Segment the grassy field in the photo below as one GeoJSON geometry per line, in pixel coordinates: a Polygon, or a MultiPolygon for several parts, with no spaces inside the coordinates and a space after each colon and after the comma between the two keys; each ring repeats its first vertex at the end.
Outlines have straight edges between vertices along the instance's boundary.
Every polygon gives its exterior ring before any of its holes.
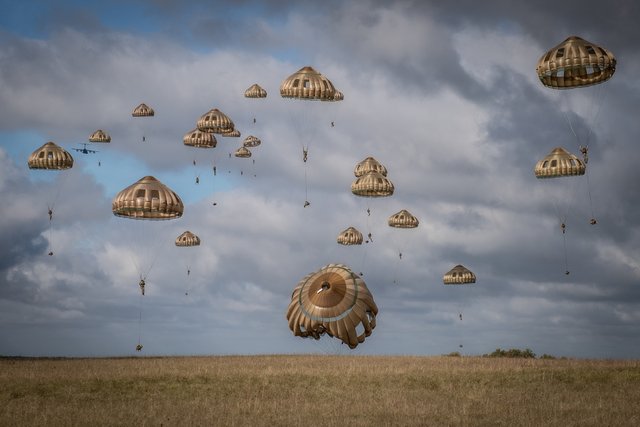
{"type": "Polygon", "coordinates": [[[505,359],[470,357],[289,356],[250,356],[82,359],[0,359],[0,426],[64,425],[211,426],[317,426],[446,425],[527,426],[640,426],[640,361],[505,359]]]}

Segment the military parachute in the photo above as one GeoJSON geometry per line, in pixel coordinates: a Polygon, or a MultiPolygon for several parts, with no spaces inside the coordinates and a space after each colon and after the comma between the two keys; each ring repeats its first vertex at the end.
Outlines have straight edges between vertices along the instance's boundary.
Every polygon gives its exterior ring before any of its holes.
{"type": "MultiPolygon", "coordinates": [[[[44,144],[33,152],[29,157],[27,162],[29,169],[36,170],[61,171],[71,169],[74,163],[74,160],[71,154],[53,142],[50,141],[44,144]]],[[[67,175],[65,172],[55,184],[56,191],[48,197],[47,204],[47,214],[49,219],[48,226],[48,248],[47,253],[51,256],[54,254],[53,249],[53,237],[52,224],[54,213],[55,205],[63,187],[67,175]]]]}
{"type": "MultiPolygon", "coordinates": [[[[586,174],[586,165],[583,160],[561,147],[556,147],[546,156],[536,163],[534,170],[535,177],[542,180],[548,181],[547,190],[548,198],[553,203],[562,233],[564,250],[565,275],[569,273],[566,234],[569,215],[569,210],[572,205],[579,181],[575,178],[586,174]]],[[[596,219],[592,218],[592,223],[595,223],[596,219]]]]}
{"type": "MultiPolygon", "coordinates": [[[[199,237],[193,233],[187,230],[178,236],[175,240],[175,246],[181,248],[192,248],[200,246],[201,242],[199,237]]],[[[188,296],[190,291],[190,284],[189,280],[191,276],[191,269],[190,262],[188,261],[186,263],[187,283],[185,291],[185,295],[188,296]]],[[[191,256],[190,256],[186,259],[191,261],[191,256]]]]}
{"type": "MultiPolygon", "coordinates": [[[[462,265],[458,264],[446,273],[443,277],[443,281],[444,285],[452,285],[456,287],[460,286],[460,289],[464,289],[464,285],[471,285],[476,283],[476,277],[474,273],[462,265]]],[[[458,317],[461,322],[463,319],[463,308],[466,297],[465,295],[460,295],[457,299],[458,310],[459,312],[458,317]]]]}
{"type": "Polygon", "coordinates": [[[363,234],[354,227],[349,227],[342,231],[337,237],[337,243],[343,245],[347,246],[352,245],[361,245],[363,242],[363,234]]]}
{"type": "Polygon", "coordinates": [[[110,135],[106,132],[100,129],[98,129],[89,136],[89,142],[98,143],[110,143],[111,139],[110,135]]]}
{"type": "MultiPolygon", "coordinates": [[[[145,295],[147,278],[152,269],[157,258],[159,248],[158,243],[162,241],[156,222],[172,220],[179,218],[183,215],[184,207],[182,200],[176,193],[152,176],[146,176],[121,191],[112,200],[112,212],[117,217],[133,220],[137,220],[135,226],[127,230],[132,253],[130,257],[138,272],[141,297],[145,295]]],[[[140,303],[139,332],[137,350],[141,350],[142,297],[140,303]]]]}
{"type": "Polygon", "coordinates": [[[370,336],[376,325],[376,317],[378,310],[372,295],[361,278],[346,266],[341,264],[329,264],[303,278],[294,289],[286,316],[291,330],[295,336],[319,338],[325,334],[337,338],[354,350],[359,344],[364,342],[366,337],[370,336]]]}
{"type": "MultiPolygon", "coordinates": [[[[132,117],[137,118],[146,118],[155,116],[155,111],[150,107],[143,103],[134,108],[132,112],[132,117]]],[[[144,127],[143,129],[142,142],[146,142],[146,137],[144,127]]]]}
{"type": "Polygon", "coordinates": [[[323,123],[323,107],[336,100],[336,90],[332,82],[325,76],[310,66],[305,66],[283,80],[280,86],[280,94],[282,98],[298,101],[306,101],[301,105],[295,105],[292,111],[291,121],[301,145],[302,151],[302,159],[304,164],[305,196],[304,208],[310,205],[308,193],[307,163],[311,144],[318,133],[319,123],[323,123]],[[321,101],[319,102],[307,102],[309,101],[321,101]]]}

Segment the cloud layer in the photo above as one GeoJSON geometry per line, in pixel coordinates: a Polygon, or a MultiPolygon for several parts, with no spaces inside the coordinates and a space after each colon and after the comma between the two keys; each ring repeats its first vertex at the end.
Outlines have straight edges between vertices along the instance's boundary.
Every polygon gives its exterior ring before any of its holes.
{"type": "Polygon", "coordinates": [[[0,210],[0,354],[45,355],[118,355],[131,353],[139,337],[149,354],[275,353],[346,350],[324,337],[318,344],[291,336],[284,317],[292,289],[302,277],[330,262],[344,262],[362,274],[380,309],[377,328],[356,353],[440,354],[461,350],[475,355],[500,347],[529,347],[540,353],[588,357],[640,357],[636,328],[640,318],[640,242],[637,149],[635,145],[640,127],[633,114],[640,90],[635,78],[640,62],[636,46],[638,9],[629,1],[595,14],[564,5],[537,8],[499,1],[455,7],[434,2],[332,2],[326,9],[292,2],[204,4],[166,1],[138,3],[131,12],[135,22],[121,19],[124,3],[98,9],[64,6],[75,14],[55,13],[35,18],[45,22],[39,35],[20,30],[18,8],[7,15],[0,33],[0,190],[0,210]],[[542,87],[534,71],[539,55],[573,33],[613,50],[620,64],[612,80],[595,88],[560,93],[542,87]],[[109,203],[117,191],[151,173],[181,195],[186,205],[183,219],[165,222],[128,221],[112,216],[109,203]],[[304,65],[313,65],[345,93],[345,101],[328,105],[280,99],[279,82],[304,65]],[[49,139],[70,151],[100,127],[113,136],[94,156],[72,152],[77,164],[68,172],[28,171],[26,156],[49,139]],[[585,179],[540,182],[533,176],[533,164],[558,145],[577,154],[579,143],[590,144],[588,187],[585,179]],[[233,119],[243,138],[221,138],[214,150],[186,148],[181,141],[200,115],[215,106],[233,119]],[[371,154],[385,165],[397,190],[391,199],[363,199],[350,194],[354,165],[371,154]],[[460,262],[475,272],[479,283],[464,288],[444,287],[441,275],[460,262]],[[337,234],[350,225],[373,235],[373,243],[347,248],[335,244],[337,234]],[[387,216],[406,208],[421,220],[416,230],[395,230],[386,225],[387,216]],[[251,160],[228,157],[250,133],[262,139],[251,160]],[[172,240],[187,228],[201,237],[202,245],[194,249],[175,248],[172,240]],[[129,112],[142,101],[156,109],[154,119],[133,119],[129,112]],[[244,89],[257,82],[269,92],[267,100],[243,99],[244,89]],[[138,277],[147,272],[147,296],[139,297],[138,277]],[[309,162],[302,163],[302,146],[309,146],[309,162]],[[49,222],[46,206],[55,205],[54,221],[49,222]],[[568,227],[564,237],[559,225],[563,217],[568,227]],[[588,225],[593,210],[599,225],[588,225]]]}

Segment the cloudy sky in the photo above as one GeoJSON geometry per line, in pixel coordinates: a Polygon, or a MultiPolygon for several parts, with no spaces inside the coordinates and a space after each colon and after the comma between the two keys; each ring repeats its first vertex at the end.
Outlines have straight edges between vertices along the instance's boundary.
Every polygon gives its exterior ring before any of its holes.
{"type": "Polygon", "coordinates": [[[481,354],[512,346],[560,356],[640,358],[640,183],[637,108],[640,103],[639,5],[632,0],[620,0],[614,6],[594,1],[462,1],[259,2],[151,0],[102,2],[33,0],[21,2],[0,0],[0,323],[0,355],[108,356],[133,354],[139,338],[145,355],[333,352],[371,354],[481,354]],[[292,336],[284,316],[294,287],[305,275],[335,261],[362,273],[379,307],[378,327],[354,352],[326,337],[317,342],[292,336]],[[572,34],[612,50],[619,63],[612,80],[593,88],[559,92],[541,86],[534,69],[539,56],[572,34]],[[183,218],[162,222],[131,221],[112,216],[111,201],[117,192],[146,175],[153,175],[180,195],[186,204],[183,218]],[[325,74],[346,97],[339,103],[303,103],[279,97],[281,80],[308,64],[325,74]],[[559,145],[576,154],[581,143],[590,147],[587,177],[538,181],[532,172],[535,163],[559,145]],[[219,138],[215,150],[195,150],[182,145],[183,137],[210,108],[219,108],[233,119],[243,138],[219,138]],[[349,192],[355,164],[369,155],[384,163],[397,190],[391,198],[360,199],[349,192]],[[25,164],[30,153],[49,140],[73,153],[74,169],[62,172],[30,171],[25,164]],[[444,287],[443,273],[462,263],[479,278],[474,286],[444,287]],[[336,244],[336,235],[350,225],[373,234],[373,243],[345,248],[336,244]],[[387,227],[387,216],[406,208],[421,220],[417,230],[398,230],[387,227]],[[112,143],[89,146],[100,152],[87,155],[75,151],[96,128],[110,132],[112,143]],[[250,133],[263,140],[251,160],[228,157],[250,133]],[[187,229],[202,237],[199,248],[175,248],[174,238],[187,229]],[[131,110],[143,101],[156,110],[153,119],[132,119],[131,110]],[[265,100],[244,99],[244,89],[257,82],[269,92],[265,100]],[[139,296],[138,282],[141,271],[148,271],[146,297],[139,296]],[[302,163],[302,144],[309,145],[309,162],[302,163]],[[54,221],[48,222],[47,205],[54,205],[54,221]],[[568,227],[564,236],[559,228],[562,216],[568,227]]]}

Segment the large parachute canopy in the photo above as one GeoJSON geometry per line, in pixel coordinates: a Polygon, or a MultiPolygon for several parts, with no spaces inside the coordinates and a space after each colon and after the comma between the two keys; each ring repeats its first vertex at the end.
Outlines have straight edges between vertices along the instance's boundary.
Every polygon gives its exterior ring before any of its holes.
{"type": "Polygon", "coordinates": [[[142,102],[140,105],[139,105],[133,110],[132,115],[134,117],[151,117],[155,114],[154,110],[142,102]]]}
{"type": "Polygon", "coordinates": [[[28,160],[28,167],[31,169],[62,170],[72,168],[74,161],[72,156],[66,150],[52,142],[47,142],[32,153],[28,160]]]}
{"type": "Polygon", "coordinates": [[[461,265],[457,265],[446,273],[443,278],[443,283],[446,285],[459,285],[472,284],[476,282],[476,276],[468,269],[461,265]]]}
{"type": "Polygon", "coordinates": [[[261,86],[256,83],[251,86],[245,91],[244,96],[247,98],[266,98],[267,96],[267,91],[261,87],[261,86]]]}
{"type": "Polygon", "coordinates": [[[341,264],[329,264],[319,270],[304,277],[294,289],[287,313],[287,319],[291,330],[295,336],[319,338],[325,333],[332,337],[336,337],[352,349],[364,341],[366,337],[370,336],[376,325],[376,317],[378,309],[369,290],[363,280],[346,266],[341,264]],[[358,334],[357,329],[361,329],[362,333],[358,334]]]}
{"type": "Polygon", "coordinates": [[[201,242],[199,237],[193,233],[187,230],[177,237],[175,241],[175,245],[181,247],[186,247],[199,246],[201,242]]]}
{"type": "Polygon", "coordinates": [[[244,139],[243,146],[246,147],[251,148],[259,146],[261,144],[261,140],[253,135],[250,135],[244,139]]]}
{"type": "Polygon", "coordinates": [[[334,101],[336,90],[330,80],[310,66],[305,66],[285,79],[280,86],[280,93],[283,98],[290,98],[304,100],[334,101]]]}
{"type": "Polygon", "coordinates": [[[358,196],[367,197],[384,197],[391,196],[394,191],[394,187],[391,181],[383,175],[374,171],[370,171],[359,177],[352,183],[351,188],[352,193],[358,196]]]}
{"type": "Polygon", "coordinates": [[[100,129],[98,129],[89,136],[89,142],[104,143],[110,143],[111,139],[110,135],[106,132],[100,129]]]}
{"type": "Polygon", "coordinates": [[[586,166],[583,161],[560,146],[552,150],[551,153],[542,159],[535,165],[534,171],[536,178],[556,178],[560,177],[584,175],[586,170],[586,166]]]}
{"type": "Polygon", "coordinates": [[[406,210],[402,210],[390,216],[388,220],[388,226],[396,228],[414,228],[418,227],[419,223],[418,219],[406,210]]]}
{"type": "Polygon", "coordinates": [[[251,152],[248,148],[244,147],[239,147],[241,148],[237,149],[235,153],[234,152],[235,157],[242,158],[247,158],[251,157],[252,153],[251,152]]]}
{"type": "Polygon", "coordinates": [[[372,171],[377,172],[386,177],[387,175],[387,171],[386,167],[379,162],[373,157],[367,157],[356,165],[354,169],[354,176],[359,177],[367,173],[372,171]]]}
{"type": "Polygon", "coordinates": [[[201,116],[197,122],[197,128],[203,132],[216,133],[220,134],[233,131],[234,129],[234,123],[230,118],[221,111],[216,108],[214,108],[201,116]]]}
{"type": "Polygon", "coordinates": [[[612,77],[616,68],[616,59],[613,54],[605,49],[576,36],[572,36],[550,50],[539,59],[536,70],[542,84],[552,89],[569,89],[593,85],[605,82],[612,77]]]}
{"type": "Polygon", "coordinates": [[[354,227],[349,227],[341,232],[337,237],[337,243],[343,245],[361,245],[363,242],[363,234],[354,227]]]}
{"type": "Polygon", "coordinates": [[[183,140],[184,145],[200,148],[215,148],[217,144],[217,141],[213,133],[204,132],[198,129],[194,129],[184,135],[183,140]]]}
{"type": "Polygon", "coordinates": [[[183,203],[179,196],[169,188],[163,184],[153,176],[145,176],[133,184],[118,193],[114,198],[112,202],[112,211],[114,215],[132,219],[159,220],[168,220],[178,218],[182,216],[184,209],[183,203]]]}

